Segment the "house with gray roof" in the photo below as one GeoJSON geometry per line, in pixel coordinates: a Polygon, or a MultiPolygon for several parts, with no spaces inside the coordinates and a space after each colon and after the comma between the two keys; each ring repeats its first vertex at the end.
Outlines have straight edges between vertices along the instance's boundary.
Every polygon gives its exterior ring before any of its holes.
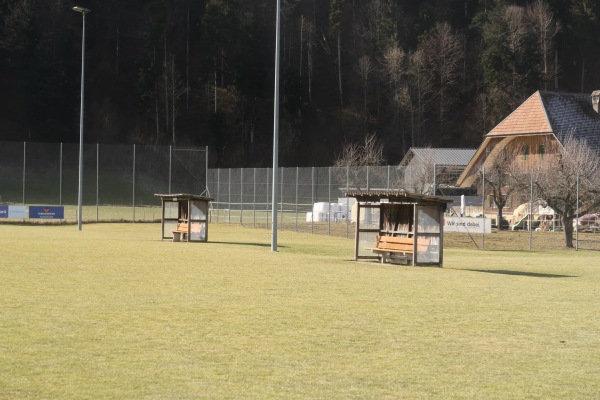
{"type": "Polygon", "coordinates": [[[596,91],[591,94],[538,91],[533,94],[486,135],[483,142],[478,149],[457,181],[457,186],[464,187],[471,187],[475,182],[479,168],[491,166],[504,149],[515,150],[524,158],[531,162],[544,157],[553,143],[562,143],[568,135],[572,135],[579,140],[585,140],[590,147],[600,153],[600,117],[598,110],[600,91],[596,91]]]}

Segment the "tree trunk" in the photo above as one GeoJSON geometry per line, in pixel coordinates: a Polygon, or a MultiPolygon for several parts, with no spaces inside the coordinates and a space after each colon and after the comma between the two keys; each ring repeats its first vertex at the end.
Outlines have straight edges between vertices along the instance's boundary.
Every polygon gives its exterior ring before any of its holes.
{"type": "Polygon", "coordinates": [[[565,246],[568,248],[572,248],[574,247],[573,242],[573,217],[565,216],[563,214],[562,218],[564,233],[565,242],[565,246]]]}
{"type": "Polygon", "coordinates": [[[498,207],[497,220],[497,228],[499,231],[503,230],[503,223],[502,225],[503,217],[503,207],[497,206],[498,207]]]}

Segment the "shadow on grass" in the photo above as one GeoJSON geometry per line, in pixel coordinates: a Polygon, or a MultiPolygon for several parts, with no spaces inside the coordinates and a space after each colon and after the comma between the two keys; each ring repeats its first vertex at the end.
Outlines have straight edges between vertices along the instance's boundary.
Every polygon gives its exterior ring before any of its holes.
{"type": "MultiPolygon", "coordinates": [[[[209,241],[208,243],[218,244],[231,245],[251,246],[260,247],[271,247],[271,243],[262,243],[242,242],[236,242],[216,241],[209,241]]],[[[279,244],[278,244],[277,248],[287,248],[287,246],[283,246],[279,244]]]]}
{"type": "Polygon", "coordinates": [[[501,270],[487,270],[471,269],[467,269],[467,271],[487,273],[504,275],[521,276],[533,277],[542,278],[575,278],[579,276],[564,275],[556,274],[548,274],[528,272],[521,271],[501,270]]]}

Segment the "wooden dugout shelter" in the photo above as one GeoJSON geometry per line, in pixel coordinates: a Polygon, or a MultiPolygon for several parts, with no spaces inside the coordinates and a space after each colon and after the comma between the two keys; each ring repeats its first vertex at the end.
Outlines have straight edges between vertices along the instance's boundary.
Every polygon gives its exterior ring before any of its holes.
{"type": "Polygon", "coordinates": [[[161,229],[161,239],[172,239],[175,241],[185,240],[189,242],[207,242],[208,238],[208,226],[209,204],[213,199],[205,196],[181,193],[182,194],[154,194],[161,199],[162,206],[161,229]]]}
{"type": "MultiPolygon", "coordinates": [[[[440,197],[409,193],[404,191],[370,190],[372,191],[348,191],[345,196],[356,198],[357,210],[356,208],[355,260],[381,258],[385,261],[386,257],[372,251],[380,237],[395,237],[412,239],[412,248],[410,260],[413,265],[434,265],[442,267],[443,261],[443,234],[444,212],[452,200],[440,197]]],[[[395,258],[391,255],[391,261],[395,258]]]]}

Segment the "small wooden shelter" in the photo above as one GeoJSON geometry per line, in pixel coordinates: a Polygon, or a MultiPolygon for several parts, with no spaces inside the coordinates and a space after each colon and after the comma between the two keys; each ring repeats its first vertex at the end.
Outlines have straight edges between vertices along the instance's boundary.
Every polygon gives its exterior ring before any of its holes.
{"type": "Polygon", "coordinates": [[[182,194],[155,194],[155,196],[160,197],[162,202],[161,239],[170,239],[177,241],[185,240],[189,242],[206,242],[208,239],[208,228],[209,202],[214,199],[205,196],[180,193],[182,194]]]}
{"type": "Polygon", "coordinates": [[[414,265],[436,265],[442,268],[443,260],[443,230],[444,212],[452,200],[444,198],[419,194],[414,194],[402,191],[372,190],[370,191],[348,191],[345,196],[356,198],[357,210],[355,217],[356,224],[355,245],[355,260],[381,258],[383,262],[387,259],[394,260],[396,254],[392,253],[386,255],[374,250],[380,239],[392,237],[412,239],[410,242],[412,247],[402,257],[398,256],[399,260],[409,261],[414,265]]]}

